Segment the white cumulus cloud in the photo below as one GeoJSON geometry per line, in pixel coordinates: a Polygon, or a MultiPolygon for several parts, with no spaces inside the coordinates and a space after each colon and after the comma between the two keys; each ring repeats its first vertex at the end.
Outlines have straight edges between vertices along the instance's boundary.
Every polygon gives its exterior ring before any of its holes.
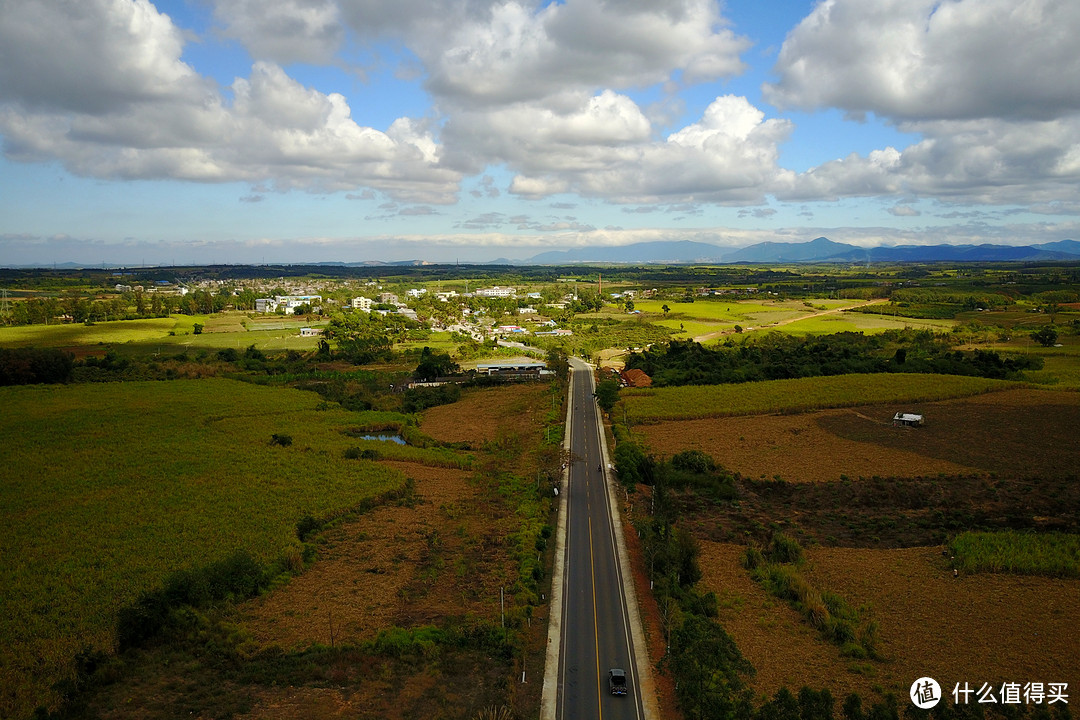
{"type": "Polygon", "coordinates": [[[332,0],[276,0],[268,3],[261,0],[215,0],[214,15],[223,25],[225,34],[238,39],[256,59],[272,61],[281,64],[296,62],[329,63],[344,41],[345,29],[340,19],[338,5],[332,0]]]}
{"type": "Polygon", "coordinates": [[[1076,53],[1076,38],[1080,30],[1080,4],[1072,0],[824,0],[788,35],[774,68],[780,80],[764,87],[767,100],[779,106],[809,109],[836,107],[855,114],[872,112],[895,121],[980,118],[1051,119],[1080,110],[1080,53],[1076,53]]]}
{"type": "Polygon", "coordinates": [[[439,165],[440,150],[428,126],[403,117],[384,132],[355,123],[345,96],[304,87],[272,62],[256,62],[249,78],[239,78],[231,85],[231,102],[214,83],[202,77],[181,60],[182,36],[169,19],[144,0],[11,0],[0,14],[0,126],[6,155],[17,160],[57,159],[75,174],[107,178],[165,178],[204,181],[269,181],[283,189],[338,190],[371,187],[408,202],[452,202],[462,175],[439,165]],[[43,21],[55,38],[50,42],[23,36],[27,28],[43,21]]]}

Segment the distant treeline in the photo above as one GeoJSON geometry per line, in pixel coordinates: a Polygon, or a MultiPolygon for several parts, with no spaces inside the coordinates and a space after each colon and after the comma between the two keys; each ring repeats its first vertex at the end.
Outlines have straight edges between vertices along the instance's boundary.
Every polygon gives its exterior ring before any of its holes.
{"type": "Polygon", "coordinates": [[[708,348],[689,340],[674,340],[628,356],[627,369],[640,369],[652,377],[654,386],[705,385],[857,373],[933,373],[1015,380],[1023,370],[1042,368],[1042,360],[1032,356],[1003,357],[995,351],[964,352],[952,349],[946,339],[927,331],[901,330],[868,336],[861,333],[845,332],[831,335],[800,337],[773,333],[738,344],[730,341],[716,348],[708,348]]]}

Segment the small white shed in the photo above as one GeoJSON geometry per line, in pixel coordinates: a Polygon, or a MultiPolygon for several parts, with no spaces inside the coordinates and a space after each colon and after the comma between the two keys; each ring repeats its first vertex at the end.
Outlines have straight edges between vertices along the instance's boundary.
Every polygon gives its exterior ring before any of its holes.
{"type": "Polygon", "coordinates": [[[924,416],[920,414],[896,412],[892,420],[893,426],[905,426],[909,427],[922,426],[924,423],[924,416]]]}

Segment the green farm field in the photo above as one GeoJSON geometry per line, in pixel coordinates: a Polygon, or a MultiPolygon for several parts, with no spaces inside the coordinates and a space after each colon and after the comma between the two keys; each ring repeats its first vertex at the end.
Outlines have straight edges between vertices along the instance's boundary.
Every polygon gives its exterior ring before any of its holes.
{"type": "Polygon", "coordinates": [[[0,514],[5,528],[0,545],[5,560],[0,578],[0,685],[0,717],[18,716],[40,704],[52,702],[51,684],[71,675],[72,657],[83,648],[112,649],[117,610],[158,585],[169,572],[214,562],[242,549],[265,561],[298,551],[295,523],[305,515],[326,518],[405,484],[402,473],[366,460],[343,460],[344,449],[359,444],[341,431],[358,423],[358,414],[322,404],[315,394],[214,379],[197,381],[138,382],[67,386],[25,386],[0,389],[5,414],[0,422],[0,458],[9,470],[0,489],[0,514]],[[272,434],[290,434],[292,446],[270,445],[272,434]]]}
{"type": "Polygon", "coordinates": [[[83,345],[134,343],[160,340],[168,337],[169,332],[190,332],[193,323],[185,323],[181,320],[195,320],[191,318],[168,317],[125,321],[105,322],[88,325],[81,324],[33,325],[0,327],[0,346],[7,347],[33,346],[42,347],[69,347],[83,345]]]}
{"type": "Polygon", "coordinates": [[[170,317],[103,322],[86,325],[81,323],[0,327],[0,347],[52,347],[76,350],[80,355],[108,348],[127,354],[175,353],[190,350],[214,351],[225,348],[245,348],[252,345],[263,351],[300,350],[315,350],[319,337],[299,337],[300,328],[320,324],[283,318],[249,321],[244,313],[229,312],[206,316],[175,315],[170,317]],[[202,334],[194,334],[195,323],[203,326],[202,334]]]}
{"type": "Polygon", "coordinates": [[[948,375],[898,374],[856,374],[723,385],[636,389],[623,390],[620,401],[627,420],[636,423],[767,413],[802,412],[819,409],[883,403],[901,403],[922,402],[969,396],[1021,386],[1015,382],[948,375]]]}
{"type": "Polygon", "coordinates": [[[691,303],[667,303],[670,312],[665,316],[662,310],[664,301],[644,300],[635,303],[635,308],[646,314],[650,322],[674,330],[678,337],[696,338],[703,343],[718,342],[739,324],[747,333],[775,331],[799,335],[856,332],[872,333],[904,328],[929,329],[940,332],[949,330],[956,324],[952,321],[912,319],[860,313],[844,313],[838,311],[864,303],[860,301],[818,298],[806,301],[784,301],[766,302],[727,300],[704,300],[691,303]]]}

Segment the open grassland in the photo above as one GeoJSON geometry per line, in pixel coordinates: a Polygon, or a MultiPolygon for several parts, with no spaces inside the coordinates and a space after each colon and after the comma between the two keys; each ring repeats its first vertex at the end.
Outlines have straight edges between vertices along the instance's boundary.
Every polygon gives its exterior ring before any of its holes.
{"type": "Polygon", "coordinates": [[[1005,354],[1018,354],[1033,355],[1043,360],[1043,369],[1029,371],[1025,374],[1031,382],[1063,389],[1080,389],[1080,335],[1060,333],[1058,341],[1061,347],[1043,347],[1033,341],[1025,334],[1016,335],[1008,342],[974,346],[969,347],[993,350],[1005,354]]]}
{"type": "Polygon", "coordinates": [[[956,324],[952,320],[900,318],[862,313],[851,312],[814,316],[796,320],[774,328],[778,331],[796,335],[809,334],[827,334],[843,332],[860,332],[871,334],[893,329],[927,329],[937,332],[946,332],[956,324]]]}
{"type": "Polygon", "coordinates": [[[1019,386],[1013,382],[947,375],[889,373],[885,374],[860,374],[780,380],[726,385],[673,387],[623,390],[621,403],[626,419],[635,424],[667,420],[704,418],[767,413],[792,413],[819,409],[883,403],[905,404],[974,395],[1019,386]]]}
{"type": "Polygon", "coordinates": [[[965,572],[1011,573],[1074,578],[1080,577],[1080,536],[1060,533],[1034,534],[1011,532],[965,532],[953,539],[950,544],[958,567],[965,572]]]}
{"type": "Polygon", "coordinates": [[[0,457],[8,471],[0,491],[0,510],[5,528],[0,540],[4,560],[0,583],[1,683],[5,689],[0,714],[6,717],[51,700],[49,685],[69,674],[71,657],[83,648],[111,649],[117,610],[156,585],[171,571],[206,564],[244,548],[260,559],[274,559],[297,547],[296,523],[302,516],[328,517],[405,484],[401,471],[364,460],[343,461],[341,452],[354,442],[340,431],[351,423],[354,414],[321,403],[315,394],[219,380],[3,388],[0,394],[6,412],[0,420],[0,457]],[[270,446],[272,434],[291,435],[292,446],[270,446]]]}
{"type": "Polygon", "coordinates": [[[0,347],[52,347],[70,349],[83,356],[96,350],[114,349],[126,354],[176,353],[186,351],[214,351],[226,348],[242,349],[252,345],[263,351],[300,350],[315,350],[319,337],[299,337],[300,328],[325,324],[290,318],[249,319],[245,313],[229,312],[210,315],[177,315],[161,318],[100,322],[89,325],[81,323],[0,327],[0,347]],[[196,323],[202,326],[202,332],[196,335],[194,331],[196,323]]]}
{"type": "Polygon", "coordinates": [[[859,332],[872,333],[908,327],[945,331],[956,325],[952,320],[928,320],[892,317],[870,314],[840,312],[846,308],[866,304],[866,301],[825,299],[817,298],[809,300],[768,301],[764,302],[726,299],[711,299],[688,303],[667,302],[669,312],[665,315],[662,310],[665,301],[645,300],[635,302],[635,309],[642,311],[650,322],[672,329],[679,337],[694,337],[700,342],[715,342],[732,334],[737,324],[747,333],[767,331],[775,331],[799,335],[844,332],[859,332]]]}
{"type": "Polygon", "coordinates": [[[1080,641],[1074,629],[1080,620],[1080,580],[1008,575],[962,575],[956,580],[937,547],[888,550],[845,548],[809,548],[804,572],[811,583],[838,593],[856,607],[868,607],[879,626],[881,662],[843,658],[840,648],[826,641],[791,606],[769,595],[739,564],[743,545],[702,542],[703,585],[717,593],[720,607],[719,620],[757,671],[750,683],[757,694],[772,696],[779,687],[828,687],[836,699],[855,691],[868,703],[885,691],[904,697],[913,679],[928,675],[950,690],[957,682],[977,685],[988,682],[1000,688],[1002,682],[1068,682],[1071,689],[1080,683],[1080,641]]]}
{"type": "Polygon", "coordinates": [[[167,338],[170,331],[190,332],[190,328],[185,328],[178,318],[169,317],[137,320],[96,323],[92,325],[78,324],[35,325],[0,327],[0,346],[7,347],[69,347],[81,345],[116,344],[153,341],[167,338]]]}
{"type": "Polygon", "coordinates": [[[779,477],[791,482],[824,482],[843,478],[953,476],[978,472],[1024,477],[1064,477],[1080,468],[1080,447],[1072,437],[1080,416],[1080,393],[1018,388],[963,398],[917,403],[889,403],[803,413],[668,421],[635,427],[653,453],[668,456],[689,449],[703,450],[722,465],[749,478],[779,477]],[[921,412],[927,419],[922,428],[893,428],[890,417],[898,410],[921,412]]]}

